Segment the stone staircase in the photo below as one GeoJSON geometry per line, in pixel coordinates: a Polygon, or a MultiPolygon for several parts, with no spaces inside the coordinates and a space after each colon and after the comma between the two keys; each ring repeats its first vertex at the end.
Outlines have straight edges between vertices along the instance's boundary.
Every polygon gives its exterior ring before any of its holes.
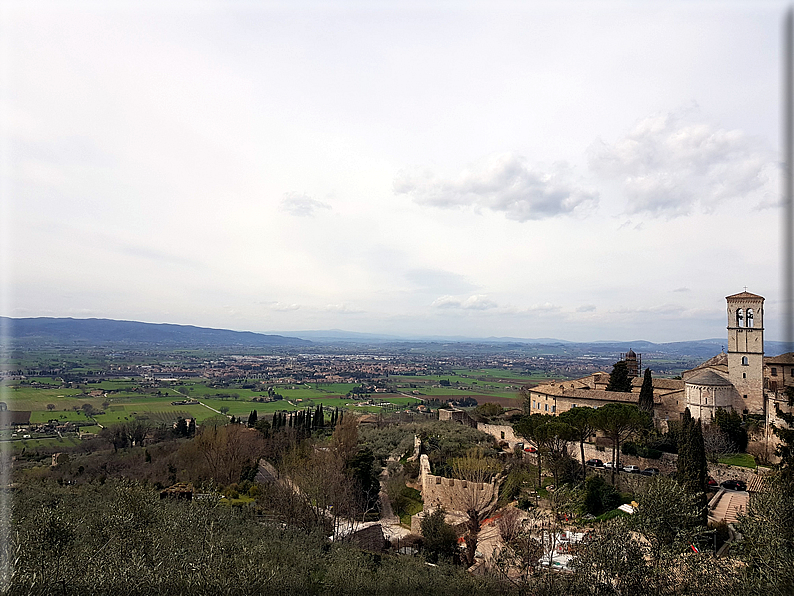
{"type": "Polygon", "coordinates": [[[723,521],[730,523],[735,523],[740,515],[746,512],[749,496],[747,492],[741,492],[721,490],[710,505],[709,520],[716,523],[723,521]]]}

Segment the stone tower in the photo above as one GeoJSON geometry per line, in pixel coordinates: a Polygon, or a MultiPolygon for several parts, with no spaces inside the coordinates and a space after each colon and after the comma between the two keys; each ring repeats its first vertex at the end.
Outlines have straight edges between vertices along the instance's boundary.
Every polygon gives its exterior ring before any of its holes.
{"type": "Polygon", "coordinates": [[[763,358],[764,354],[763,331],[763,297],[745,291],[740,293],[726,297],[728,318],[728,366],[729,378],[737,392],[734,396],[734,409],[742,413],[764,414],[763,379],[763,358]]]}

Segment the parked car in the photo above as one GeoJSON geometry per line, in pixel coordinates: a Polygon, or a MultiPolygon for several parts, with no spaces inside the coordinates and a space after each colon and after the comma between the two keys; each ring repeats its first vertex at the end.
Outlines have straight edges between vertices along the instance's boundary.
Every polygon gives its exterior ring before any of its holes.
{"type": "Polygon", "coordinates": [[[746,491],[746,483],[741,480],[726,480],[721,483],[720,486],[728,490],[741,491],[746,491]]]}
{"type": "Polygon", "coordinates": [[[614,463],[615,462],[608,462],[604,464],[604,468],[607,469],[617,469],[614,463]]]}
{"type": "Polygon", "coordinates": [[[590,459],[586,461],[586,465],[592,467],[604,468],[604,464],[602,460],[598,459],[590,459]]]}
{"type": "Polygon", "coordinates": [[[660,474],[660,470],[657,468],[647,468],[641,472],[643,475],[650,476],[655,476],[660,474]]]}
{"type": "Polygon", "coordinates": [[[526,446],[524,447],[524,451],[530,453],[536,453],[537,451],[538,450],[534,447],[530,445],[531,446],[526,446]]]}
{"type": "Polygon", "coordinates": [[[623,471],[627,472],[628,473],[633,473],[637,474],[641,473],[641,470],[639,466],[635,465],[628,465],[623,467],[623,471]]]}
{"type": "Polygon", "coordinates": [[[714,478],[709,476],[707,482],[707,489],[715,491],[719,489],[719,485],[717,482],[714,478]]]}

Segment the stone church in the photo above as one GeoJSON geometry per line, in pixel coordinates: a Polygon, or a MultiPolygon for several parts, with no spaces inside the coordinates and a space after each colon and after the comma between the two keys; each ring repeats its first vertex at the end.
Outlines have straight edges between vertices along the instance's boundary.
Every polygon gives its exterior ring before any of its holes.
{"type": "MultiPolygon", "coordinates": [[[[683,373],[681,379],[654,378],[654,420],[658,427],[666,427],[667,420],[678,419],[687,406],[693,416],[709,423],[717,408],[732,409],[742,414],[757,416],[765,421],[768,430],[770,423],[779,423],[776,414],[776,406],[788,412],[785,388],[794,385],[794,351],[770,358],[764,354],[764,297],[744,291],[727,297],[728,337],[728,350],[683,373]]],[[[547,413],[555,415],[574,407],[596,407],[613,402],[637,403],[642,382],[641,370],[635,365],[637,376],[632,378],[632,393],[606,392],[610,373],[596,373],[579,379],[553,382],[530,389],[528,398],[532,413],[547,413]]],[[[625,357],[630,370],[638,357],[630,350],[625,357]]]]}

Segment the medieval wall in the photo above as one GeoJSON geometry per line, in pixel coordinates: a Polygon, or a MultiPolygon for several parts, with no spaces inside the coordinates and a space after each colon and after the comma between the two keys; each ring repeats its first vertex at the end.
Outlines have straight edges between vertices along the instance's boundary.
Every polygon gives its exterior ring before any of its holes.
{"type": "Polygon", "coordinates": [[[513,427],[508,425],[496,425],[492,424],[478,423],[476,428],[481,431],[489,434],[495,438],[497,442],[507,442],[511,450],[515,447],[516,443],[526,443],[525,438],[514,435],[513,427]]]}
{"type": "Polygon", "coordinates": [[[448,478],[431,474],[429,459],[424,453],[420,458],[420,476],[422,488],[422,497],[425,510],[441,507],[450,512],[461,510],[467,502],[474,500],[479,504],[483,505],[492,502],[497,494],[497,487],[492,483],[477,483],[463,480],[448,478]]]}

